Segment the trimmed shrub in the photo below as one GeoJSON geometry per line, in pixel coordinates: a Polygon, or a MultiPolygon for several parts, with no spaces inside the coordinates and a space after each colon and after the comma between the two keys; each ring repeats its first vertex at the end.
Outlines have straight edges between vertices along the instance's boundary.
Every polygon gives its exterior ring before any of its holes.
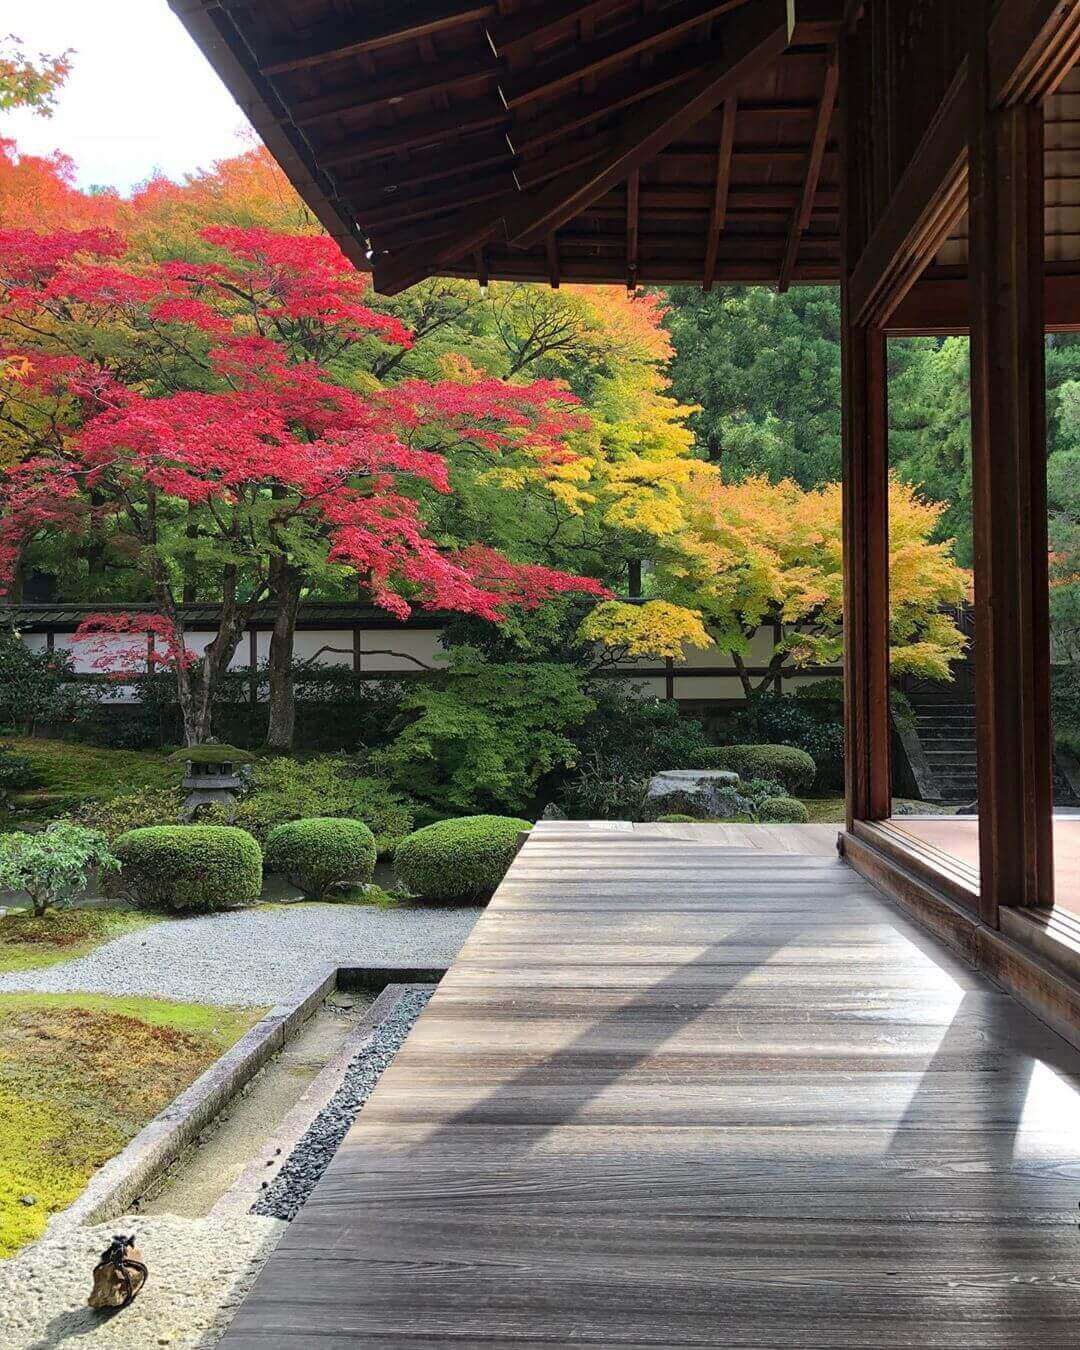
{"type": "Polygon", "coordinates": [[[489,815],[477,815],[441,821],[418,830],[401,842],[395,856],[395,871],[400,882],[412,893],[426,900],[468,902],[489,897],[501,881],[517,851],[519,834],[532,828],[530,822],[517,818],[489,815]]]}
{"type": "Polygon", "coordinates": [[[807,823],[809,818],[807,809],[803,803],[791,797],[772,797],[764,799],[759,805],[757,813],[760,823],[807,823]]]}
{"type": "Polygon", "coordinates": [[[791,795],[808,791],[815,781],[816,769],[813,758],[805,751],[787,745],[730,745],[719,747],[711,747],[701,756],[702,762],[696,767],[733,770],[745,779],[765,779],[780,783],[791,795]]]}
{"type": "Polygon", "coordinates": [[[691,815],[676,813],[664,815],[656,817],[656,823],[700,823],[699,818],[691,815]]]}
{"type": "Polygon", "coordinates": [[[322,817],[305,819],[280,825],[269,833],[263,862],[267,870],[282,874],[308,898],[319,899],[332,889],[370,883],[376,859],[375,841],[371,830],[361,822],[351,819],[322,817]]]}
{"type": "Polygon", "coordinates": [[[258,843],[248,832],[227,826],[155,826],[131,830],[118,838],[113,849],[121,865],[124,889],[138,903],[175,909],[208,912],[231,906],[249,903],[257,899],[262,887],[262,859],[258,843]]]}

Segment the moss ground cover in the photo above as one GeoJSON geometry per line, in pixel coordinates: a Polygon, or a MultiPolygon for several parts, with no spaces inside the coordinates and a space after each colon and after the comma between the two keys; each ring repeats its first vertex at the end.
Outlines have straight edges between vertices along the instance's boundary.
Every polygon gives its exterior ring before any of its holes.
{"type": "Polygon", "coordinates": [[[252,1025],[262,1010],[234,1009],[149,999],[80,995],[0,994],[0,1259],[40,1234],[51,1212],[70,1204],[96,1170],[252,1025]]]}
{"type": "Polygon", "coordinates": [[[100,944],[158,921],[159,916],[126,909],[80,909],[51,912],[39,918],[26,911],[17,911],[0,917],[0,973],[39,968],[85,955],[100,944]]]}
{"type": "Polygon", "coordinates": [[[73,809],[88,799],[104,798],[145,788],[164,788],[176,786],[178,767],[169,763],[164,752],[149,750],[117,750],[46,738],[0,735],[0,741],[28,760],[36,786],[11,794],[20,819],[45,819],[73,809]]]}

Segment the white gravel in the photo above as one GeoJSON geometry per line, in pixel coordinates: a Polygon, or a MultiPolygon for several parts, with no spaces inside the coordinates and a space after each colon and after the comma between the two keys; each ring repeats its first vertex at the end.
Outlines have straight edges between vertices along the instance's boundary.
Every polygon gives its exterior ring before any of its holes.
{"type": "Polygon", "coordinates": [[[328,963],[419,967],[451,964],[483,910],[476,908],[406,908],[388,909],[346,904],[297,904],[164,921],[110,941],[85,956],[46,968],[0,975],[0,992],[81,992],[122,995],[145,995],[224,1005],[271,1005],[292,994],[300,984],[328,963]]]}
{"type": "Polygon", "coordinates": [[[159,1345],[178,1350],[202,1350],[216,1343],[286,1226],[280,1220],[253,1216],[196,1219],[128,1216],[89,1228],[70,1228],[50,1234],[6,1262],[0,1260],[0,1349],[5,1350],[50,1350],[77,1346],[82,1350],[150,1350],[159,1345]],[[131,1306],[114,1314],[93,1311],[86,1306],[95,1263],[114,1233],[136,1234],[138,1247],[149,1268],[149,1281],[131,1306]]]}

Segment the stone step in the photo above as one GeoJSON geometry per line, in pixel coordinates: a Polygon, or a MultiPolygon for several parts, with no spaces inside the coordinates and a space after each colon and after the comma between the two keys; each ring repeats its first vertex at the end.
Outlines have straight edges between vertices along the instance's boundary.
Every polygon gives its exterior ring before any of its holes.
{"type": "Polygon", "coordinates": [[[939,737],[920,736],[920,740],[924,750],[928,752],[955,753],[974,753],[976,749],[976,742],[974,738],[939,737]]]}

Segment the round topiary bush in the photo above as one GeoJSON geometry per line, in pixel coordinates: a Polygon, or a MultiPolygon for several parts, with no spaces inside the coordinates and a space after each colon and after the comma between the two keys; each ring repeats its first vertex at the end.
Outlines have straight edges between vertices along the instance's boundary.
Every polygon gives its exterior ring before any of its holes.
{"type": "Polygon", "coordinates": [[[259,896],[262,884],[262,858],[257,841],[245,831],[227,826],[153,826],[126,831],[114,843],[114,853],[120,862],[123,888],[138,904],[207,912],[255,901],[259,896]]]}
{"type": "Polygon", "coordinates": [[[692,815],[679,813],[672,813],[656,817],[656,823],[701,823],[701,819],[692,815]]]}
{"type": "Polygon", "coordinates": [[[268,835],[263,862],[267,870],[282,874],[308,898],[319,899],[335,888],[368,884],[372,878],[376,857],[375,840],[371,830],[362,822],[346,818],[319,817],[303,819],[277,826],[268,835]]]}
{"type": "Polygon", "coordinates": [[[501,881],[517,851],[519,834],[532,828],[530,822],[521,819],[490,815],[479,815],[441,821],[414,832],[401,842],[395,854],[395,871],[402,885],[421,899],[465,903],[489,897],[501,881]]]}
{"type": "Polygon", "coordinates": [[[763,800],[758,809],[760,823],[807,823],[809,818],[807,809],[803,803],[791,797],[771,797],[763,800]]]}
{"type": "Polygon", "coordinates": [[[745,780],[756,779],[780,783],[791,795],[808,791],[813,784],[816,773],[815,761],[806,751],[788,745],[730,745],[709,748],[702,757],[704,762],[697,767],[733,770],[745,780]]]}

